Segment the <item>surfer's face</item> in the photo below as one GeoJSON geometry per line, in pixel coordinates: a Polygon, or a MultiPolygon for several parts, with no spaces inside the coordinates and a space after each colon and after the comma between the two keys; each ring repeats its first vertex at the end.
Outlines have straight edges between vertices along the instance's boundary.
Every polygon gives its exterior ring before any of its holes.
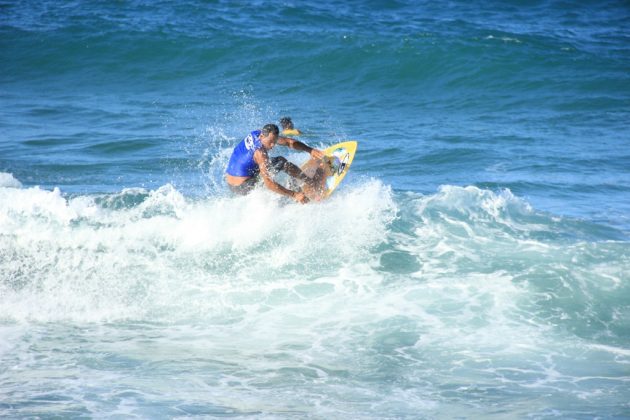
{"type": "Polygon", "coordinates": [[[274,147],[277,141],[278,137],[275,133],[270,133],[266,135],[262,135],[261,138],[260,136],[261,142],[265,148],[265,149],[270,150],[274,147]]]}

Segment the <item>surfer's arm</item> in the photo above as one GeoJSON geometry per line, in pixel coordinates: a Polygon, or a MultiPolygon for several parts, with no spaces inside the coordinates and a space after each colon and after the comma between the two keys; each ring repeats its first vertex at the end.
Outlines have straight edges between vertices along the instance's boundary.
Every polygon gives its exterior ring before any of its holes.
{"type": "Polygon", "coordinates": [[[297,140],[287,137],[278,137],[278,144],[283,145],[295,150],[302,151],[309,153],[311,157],[316,159],[320,159],[324,157],[324,153],[317,149],[311,147],[297,140]]]}
{"type": "Polygon", "coordinates": [[[260,174],[266,187],[272,191],[291,198],[301,203],[306,203],[308,200],[302,192],[293,191],[284,187],[273,180],[268,168],[269,161],[267,153],[259,149],[254,154],[254,160],[258,165],[260,170],[260,174]]]}

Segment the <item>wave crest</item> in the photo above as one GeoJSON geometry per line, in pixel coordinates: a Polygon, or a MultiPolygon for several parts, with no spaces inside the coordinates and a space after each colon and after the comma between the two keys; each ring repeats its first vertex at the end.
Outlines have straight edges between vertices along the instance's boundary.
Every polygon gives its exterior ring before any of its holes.
{"type": "Polygon", "coordinates": [[[36,188],[2,191],[5,196],[0,207],[0,306],[0,319],[47,321],[61,319],[90,320],[135,318],[169,320],[192,316],[213,316],[234,305],[229,297],[246,289],[259,294],[269,286],[292,288],[296,281],[334,274],[366,258],[365,251],[384,240],[387,230],[397,211],[391,190],[377,181],[372,180],[360,185],[346,188],[345,194],[337,194],[325,202],[303,206],[291,203],[265,190],[259,190],[246,197],[215,197],[194,201],[187,199],[170,184],[153,191],[134,189],[107,196],[82,196],[65,199],[58,189],[47,191],[36,188]]]}

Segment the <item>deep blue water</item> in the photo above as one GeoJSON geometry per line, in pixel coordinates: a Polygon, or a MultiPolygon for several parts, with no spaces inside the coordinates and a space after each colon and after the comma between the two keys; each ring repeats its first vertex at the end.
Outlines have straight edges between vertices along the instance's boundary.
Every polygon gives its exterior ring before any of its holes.
{"type": "MultiPolygon", "coordinates": [[[[630,417],[630,53],[630,6],[624,1],[413,2],[169,1],[0,1],[0,417],[104,417],[405,418],[617,418],[630,417]],[[360,144],[349,175],[329,201],[301,207],[262,189],[246,197],[232,197],[221,179],[233,146],[250,131],[288,114],[305,134],[300,140],[320,148],[351,138],[360,144]]],[[[298,164],[307,155],[278,149],[298,164]]]]}

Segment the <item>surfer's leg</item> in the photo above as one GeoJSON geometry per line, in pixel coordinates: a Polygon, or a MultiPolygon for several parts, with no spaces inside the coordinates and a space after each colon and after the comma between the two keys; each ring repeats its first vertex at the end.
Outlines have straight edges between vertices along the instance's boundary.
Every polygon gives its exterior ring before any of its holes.
{"type": "Polygon", "coordinates": [[[315,201],[320,201],[324,197],[325,187],[325,177],[323,177],[323,169],[318,168],[312,179],[310,183],[306,183],[302,186],[302,190],[310,200],[315,201]]]}
{"type": "Polygon", "coordinates": [[[276,171],[282,171],[286,173],[290,176],[306,183],[309,184],[315,185],[314,180],[306,175],[299,167],[292,163],[282,156],[278,156],[270,159],[272,169],[276,171]]]}
{"type": "Polygon", "coordinates": [[[283,157],[275,157],[269,160],[273,170],[285,172],[293,179],[303,182],[303,184],[300,189],[311,201],[317,201],[321,200],[324,191],[325,171],[320,167],[317,168],[312,178],[305,174],[299,167],[288,161],[283,157]]]}

